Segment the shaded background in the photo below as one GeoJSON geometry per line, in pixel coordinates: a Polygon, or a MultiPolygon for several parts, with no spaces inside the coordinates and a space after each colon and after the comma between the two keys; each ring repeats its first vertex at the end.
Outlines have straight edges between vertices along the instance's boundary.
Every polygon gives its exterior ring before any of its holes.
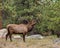
{"type": "Polygon", "coordinates": [[[38,34],[50,34],[52,32],[52,34],[54,34],[54,32],[60,32],[60,0],[1,0],[0,5],[1,5],[2,9],[1,11],[2,13],[0,13],[0,16],[2,16],[0,21],[2,20],[2,25],[0,27],[3,26],[2,28],[6,28],[6,25],[11,23],[19,24],[23,22],[23,20],[26,20],[29,21],[29,20],[35,19],[37,22],[32,32],[30,33],[33,34],[36,33],[36,34],[38,33],[38,34]],[[2,15],[1,15],[2,14],[2,15]]]}

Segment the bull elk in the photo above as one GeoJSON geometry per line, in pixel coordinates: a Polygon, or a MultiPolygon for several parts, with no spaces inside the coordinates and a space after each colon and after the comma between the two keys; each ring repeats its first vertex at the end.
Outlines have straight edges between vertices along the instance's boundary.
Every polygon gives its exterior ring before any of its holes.
{"type": "Polygon", "coordinates": [[[28,32],[32,30],[32,29],[36,23],[36,22],[37,21],[33,20],[31,21],[26,24],[8,24],[7,27],[8,33],[7,31],[6,37],[6,41],[8,36],[9,36],[10,40],[11,42],[12,40],[12,34],[22,34],[23,36],[23,40],[25,43],[25,36],[28,32]]]}

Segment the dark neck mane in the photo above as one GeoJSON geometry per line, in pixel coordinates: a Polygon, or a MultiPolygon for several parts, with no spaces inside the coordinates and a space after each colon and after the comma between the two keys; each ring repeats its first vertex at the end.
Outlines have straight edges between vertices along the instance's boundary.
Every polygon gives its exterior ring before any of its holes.
{"type": "Polygon", "coordinates": [[[34,26],[33,26],[30,24],[26,24],[29,32],[30,31],[32,30],[34,26]]]}

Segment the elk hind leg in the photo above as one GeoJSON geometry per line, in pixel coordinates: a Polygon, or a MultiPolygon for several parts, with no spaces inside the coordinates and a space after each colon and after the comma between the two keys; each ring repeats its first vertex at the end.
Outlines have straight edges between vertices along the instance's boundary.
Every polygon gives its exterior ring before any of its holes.
{"type": "Polygon", "coordinates": [[[9,34],[10,41],[12,41],[12,34],[9,34]]]}

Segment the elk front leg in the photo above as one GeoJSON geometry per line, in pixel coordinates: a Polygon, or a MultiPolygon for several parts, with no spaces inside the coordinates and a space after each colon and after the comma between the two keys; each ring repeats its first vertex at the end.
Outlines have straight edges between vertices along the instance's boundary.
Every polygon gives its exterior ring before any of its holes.
{"type": "Polygon", "coordinates": [[[23,40],[25,43],[25,34],[23,34],[23,40]]]}

